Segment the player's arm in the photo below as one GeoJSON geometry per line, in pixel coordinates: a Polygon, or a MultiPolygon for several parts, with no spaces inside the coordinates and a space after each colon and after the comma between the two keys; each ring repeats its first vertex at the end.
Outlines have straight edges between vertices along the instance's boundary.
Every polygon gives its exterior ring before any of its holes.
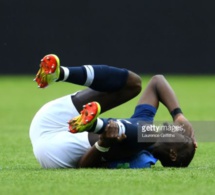
{"type": "Polygon", "coordinates": [[[105,131],[101,134],[99,139],[86,154],[83,155],[78,164],[78,167],[81,168],[88,168],[99,167],[103,167],[104,163],[103,164],[102,159],[109,150],[109,149],[114,143],[119,142],[126,138],[126,137],[123,133],[120,137],[118,134],[119,130],[118,129],[118,125],[112,121],[111,120],[107,126],[106,125],[105,131]]]}
{"type": "Polygon", "coordinates": [[[83,155],[78,164],[78,168],[97,168],[102,167],[102,158],[103,152],[99,151],[95,146],[94,144],[91,149],[84,155],[83,155]]]}
{"type": "Polygon", "coordinates": [[[163,75],[156,75],[152,77],[148,84],[139,101],[138,104],[147,104],[151,105],[156,108],[160,107],[159,106],[159,102],[163,103],[167,108],[169,111],[170,112],[179,107],[179,104],[175,94],[173,90],[163,75]]]}
{"type": "Polygon", "coordinates": [[[160,75],[156,75],[151,78],[145,90],[138,103],[139,104],[148,104],[153,106],[156,108],[160,107],[159,106],[159,102],[161,102],[168,110],[171,114],[173,118],[174,123],[179,124],[184,124],[187,126],[186,131],[186,135],[190,137],[194,140],[195,146],[197,147],[194,136],[194,132],[192,126],[183,114],[180,108],[180,106],[174,91],[164,76],[160,75]]]}

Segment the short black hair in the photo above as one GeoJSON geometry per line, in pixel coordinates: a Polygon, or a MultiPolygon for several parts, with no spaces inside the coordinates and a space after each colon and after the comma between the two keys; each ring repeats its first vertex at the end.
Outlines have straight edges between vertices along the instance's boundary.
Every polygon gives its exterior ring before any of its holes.
{"type": "MultiPolygon", "coordinates": [[[[177,145],[177,149],[176,147],[177,153],[177,157],[175,161],[172,161],[169,156],[169,152],[167,155],[167,153],[160,156],[159,160],[160,160],[162,165],[165,167],[188,167],[188,166],[192,160],[195,154],[195,146],[191,138],[186,136],[185,135],[185,140],[184,142],[180,142],[176,143],[177,145]]],[[[168,145],[172,143],[164,143],[168,145]]]]}

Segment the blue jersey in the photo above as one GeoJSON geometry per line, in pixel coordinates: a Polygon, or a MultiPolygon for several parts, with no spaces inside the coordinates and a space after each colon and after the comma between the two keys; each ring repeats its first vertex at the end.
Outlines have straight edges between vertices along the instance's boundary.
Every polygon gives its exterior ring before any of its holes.
{"type": "MultiPolygon", "coordinates": [[[[126,134],[130,139],[137,138],[137,130],[138,122],[141,121],[148,122],[152,123],[157,110],[156,109],[156,108],[150,105],[146,104],[143,104],[136,106],[135,111],[131,118],[125,119],[120,119],[121,122],[125,125],[126,129],[126,134]]],[[[120,161],[116,161],[109,163],[108,167],[111,168],[149,168],[157,162],[157,159],[149,152],[145,150],[143,150],[133,157],[129,159],[125,159],[120,161]]]]}
{"type": "Polygon", "coordinates": [[[134,113],[131,117],[131,119],[136,119],[149,122],[153,122],[155,114],[156,114],[157,109],[154,107],[150,105],[146,104],[141,104],[137,106],[136,107],[134,113]]]}
{"type": "Polygon", "coordinates": [[[149,168],[157,162],[157,159],[149,152],[145,150],[143,150],[135,156],[129,159],[126,159],[112,162],[108,163],[108,168],[116,169],[125,168],[136,168],[134,169],[141,168],[149,168]]]}

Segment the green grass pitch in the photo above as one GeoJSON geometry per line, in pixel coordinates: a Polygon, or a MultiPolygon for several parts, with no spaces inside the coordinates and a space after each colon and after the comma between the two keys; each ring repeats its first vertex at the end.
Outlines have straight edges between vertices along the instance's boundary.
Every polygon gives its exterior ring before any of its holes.
{"type": "MultiPolygon", "coordinates": [[[[214,186],[215,180],[215,144],[211,142],[198,143],[199,146],[194,159],[188,168],[182,169],[163,168],[159,163],[151,169],[140,169],[136,170],[132,169],[111,170],[99,169],[68,169],[46,170],[40,168],[33,155],[28,133],[30,123],[36,111],[46,102],[53,99],[76,91],[82,89],[82,87],[66,83],[58,83],[46,89],[38,89],[36,83],[32,82],[33,76],[1,76],[0,79],[0,170],[0,195],[9,195],[14,194],[18,195],[41,194],[46,195],[71,194],[76,195],[83,194],[112,194],[116,195],[127,194],[160,194],[214,194],[215,190],[214,186]]],[[[208,76],[174,76],[168,75],[166,76],[176,93],[184,113],[190,120],[197,121],[215,121],[215,116],[214,112],[215,108],[214,97],[215,99],[215,89],[214,87],[215,79],[214,75],[208,76]]],[[[121,118],[130,116],[139,97],[137,97],[124,106],[121,106],[102,115],[104,117],[117,117],[121,118]]],[[[160,121],[167,121],[172,120],[164,107],[160,106],[156,119],[160,121]]],[[[143,77],[143,87],[145,87],[149,79],[148,75],[143,77]]]]}

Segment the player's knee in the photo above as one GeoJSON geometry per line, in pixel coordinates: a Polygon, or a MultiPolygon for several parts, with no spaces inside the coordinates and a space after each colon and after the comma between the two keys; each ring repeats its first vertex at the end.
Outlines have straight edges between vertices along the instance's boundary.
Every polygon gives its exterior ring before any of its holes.
{"type": "Polygon", "coordinates": [[[163,76],[165,75],[163,75],[157,74],[159,75],[155,75],[152,77],[150,83],[151,81],[152,85],[157,86],[157,84],[160,84],[166,81],[165,77],[163,76]]]}
{"type": "Polygon", "coordinates": [[[129,72],[127,83],[127,87],[129,87],[135,95],[140,93],[140,92],[142,88],[142,82],[141,77],[134,73],[130,71],[129,72]]]}
{"type": "Polygon", "coordinates": [[[152,80],[156,81],[160,82],[158,81],[164,80],[165,80],[165,79],[164,75],[158,74],[159,75],[154,75],[152,78],[152,80]]]}

